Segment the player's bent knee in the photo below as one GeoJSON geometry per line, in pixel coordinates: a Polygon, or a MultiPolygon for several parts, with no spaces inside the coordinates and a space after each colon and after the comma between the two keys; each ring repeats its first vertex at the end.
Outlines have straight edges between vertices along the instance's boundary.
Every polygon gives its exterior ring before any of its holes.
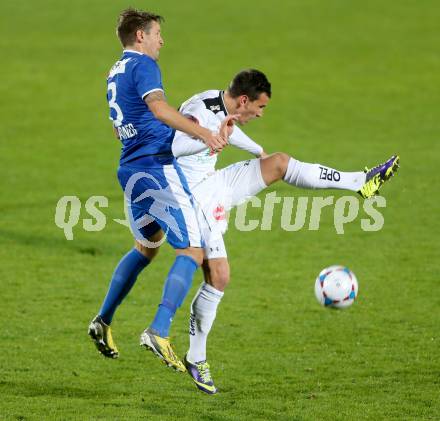
{"type": "Polygon", "coordinates": [[[290,157],[288,154],[281,152],[275,152],[277,153],[273,154],[275,157],[275,166],[279,177],[281,178],[285,175],[289,161],[290,157]]]}
{"type": "Polygon", "coordinates": [[[135,244],[135,248],[146,257],[151,261],[158,253],[159,251],[159,246],[151,248],[144,245],[136,241],[135,244]]]}
{"type": "Polygon", "coordinates": [[[262,175],[264,180],[267,185],[269,185],[276,181],[281,180],[284,176],[287,170],[290,157],[288,154],[281,152],[277,152],[272,154],[267,157],[261,159],[261,164],[262,175]]]}

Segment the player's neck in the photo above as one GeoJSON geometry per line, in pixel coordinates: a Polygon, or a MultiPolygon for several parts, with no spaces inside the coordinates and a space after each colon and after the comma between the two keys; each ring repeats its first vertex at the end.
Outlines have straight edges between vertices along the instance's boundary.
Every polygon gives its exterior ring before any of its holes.
{"type": "Polygon", "coordinates": [[[237,108],[236,106],[236,102],[231,96],[227,90],[224,93],[223,100],[224,98],[224,104],[229,115],[230,114],[235,114],[237,108]]]}
{"type": "Polygon", "coordinates": [[[135,51],[137,52],[151,57],[152,56],[150,52],[150,55],[148,50],[147,52],[146,50],[142,44],[135,44],[131,45],[124,47],[124,51],[128,50],[131,51],[135,51]]]}

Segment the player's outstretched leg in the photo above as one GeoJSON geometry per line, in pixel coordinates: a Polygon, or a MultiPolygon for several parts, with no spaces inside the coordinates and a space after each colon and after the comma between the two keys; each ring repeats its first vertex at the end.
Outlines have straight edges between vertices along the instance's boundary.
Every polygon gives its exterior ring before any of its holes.
{"type": "Polygon", "coordinates": [[[89,326],[88,333],[91,338],[95,344],[99,352],[106,357],[115,359],[119,357],[119,353],[117,348],[113,340],[110,326],[104,323],[101,317],[98,314],[91,322],[89,326]]]}
{"type": "Polygon", "coordinates": [[[394,155],[384,163],[377,166],[370,170],[354,172],[344,172],[319,164],[306,163],[297,160],[284,153],[276,153],[260,160],[260,166],[263,179],[267,185],[282,179],[287,183],[297,187],[311,189],[343,189],[358,192],[362,197],[367,198],[372,196],[378,192],[380,187],[394,174],[398,167],[399,157],[394,155]]]}
{"type": "Polygon", "coordinates": [[[368,171],[367,167],[365,171],[366,175],[366,180],[364,184],[358,192],[363,198],[367,198],[371,197],[375,195],[379,192],[380,187],[394,175],[397,171],[399,167],[399,161],[400,159],[398,155],[394,155],[383,163],[378,165],[368,171]]]}

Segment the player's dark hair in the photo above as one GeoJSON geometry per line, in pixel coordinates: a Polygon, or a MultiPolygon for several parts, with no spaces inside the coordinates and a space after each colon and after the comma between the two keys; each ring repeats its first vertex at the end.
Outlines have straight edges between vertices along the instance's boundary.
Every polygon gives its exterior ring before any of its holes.
{"type": "Polygon", "coordinates": [[[117,35],[122,45],[125,46],[134,44],[136,37],[136,33],[138,30],[142,30],[148,33],[151,27],[153,21],[160,23],[164,21],[164,17],[152,13],[138,10],[131,8],[129,8],[122,11],[118,17],[117,28],[117,35]]]}
{"type": "Polygon", "coordinates": [[[262,93],[266,93],[269,98],[271,97],[271,85],[264,73],[254,69],[248,69],[240,72],[234,77],[228,89],[229,94],[234,98],[243,95],[248,96],[251,101],[257,100],[262,93]]]}

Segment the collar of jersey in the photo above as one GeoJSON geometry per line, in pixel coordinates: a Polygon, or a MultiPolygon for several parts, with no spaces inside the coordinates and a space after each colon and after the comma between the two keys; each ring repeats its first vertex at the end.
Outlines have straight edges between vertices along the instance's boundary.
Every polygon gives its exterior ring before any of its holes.
{"type": "Polygon", "coordinates": [[[133,53],[141,55],[145,55],[144,54],[138,51],[127,49],[125,49],[124,48],[123,53],[133,53]]]}
{"type": "Polygon", "coordinates": [[[220,92],[220,98],[222,102],[223,108],[225,111],[225,112],[226,117],[229,113],[226,107],[224,100],[224,92],[222,89],[220,92]]]}

